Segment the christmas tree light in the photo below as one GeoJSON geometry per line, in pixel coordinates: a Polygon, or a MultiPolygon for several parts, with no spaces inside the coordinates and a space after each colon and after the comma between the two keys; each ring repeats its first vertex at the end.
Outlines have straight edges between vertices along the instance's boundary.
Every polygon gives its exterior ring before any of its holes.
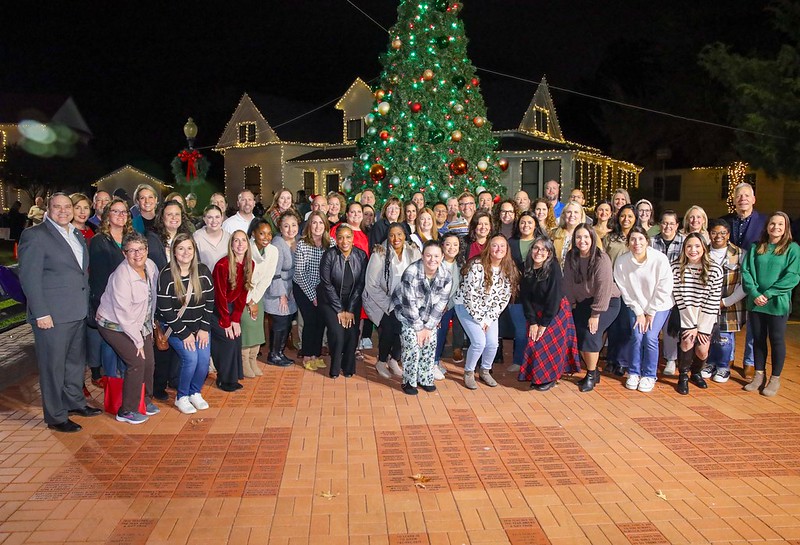
{"type": "Polygon", "coordinates": [[[484,187],[496,195],[505,191],[498,180],[501,167],[494,151],[497,143],[491,132],[491,124],[486,118],[486,108],[479,88],[480,82],[467,55],[467,43],[463,23],[458,16],[464,3],[447,0],[400,0],[397,24],[391,28],[388,49],[380,56],[383,69],[375,95],[374,111],[365,117],[366,134],[357,141],[357,150],[352,173],[344,182],[344,190],[352,196],[368,188],[373,190],[380,204],[392,195],[408,201],[415,192],[422,192],[428,203],[456,196],[466,190],[475,192],[484,187]]]}

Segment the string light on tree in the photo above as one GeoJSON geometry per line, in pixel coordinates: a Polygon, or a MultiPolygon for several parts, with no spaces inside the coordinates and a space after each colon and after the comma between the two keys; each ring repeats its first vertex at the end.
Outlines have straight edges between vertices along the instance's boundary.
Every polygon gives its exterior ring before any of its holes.
{"type": "Polygon", "coordinates": [[[423,190],[432,200],[446,195],[456,195],[466,190],[474,191],[479,184],[496,195],[505,192],[498,180],[503,167],[494,151],[497,144],[491,132],[491,124],[486,118],[486,108],[479,90],[480,81],[467,54],[467,39],[459,15],[463,3],[449,0],[429,0],[425,2],[400,0],[397,22],[390,30],[388,45],[381,57],[382,73],[374,90],[375,98],[372,112],[365,117],[366,133],[357,143],[357,151],[353,166],[351,196],[368,188],[374,190],[380,204],[392,195],[408,200],[416,190],[423,190]]]}
{"type": "Polygon", "coordinates": [[[733,162],[727,167],[728,181],[728,193],[726,201],[729,213],[733,213],[735,210],[735,201],[734,196],[735,188],[741,183],[745,182],[747,173],[748,163],[742,162],[733,162]]]}

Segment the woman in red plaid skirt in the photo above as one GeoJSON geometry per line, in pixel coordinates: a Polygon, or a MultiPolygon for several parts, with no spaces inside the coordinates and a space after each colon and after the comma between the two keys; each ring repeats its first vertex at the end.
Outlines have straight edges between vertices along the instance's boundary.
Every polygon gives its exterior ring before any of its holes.
{"type": "Polygon", "coordinates": [[[525,269],[520,286],[521,298],[529,328],[528,343],[524,352],[524,362],[520,370],[518,381],[531,381],[531,388],[541,391],[546,391],[553,387],[564,372],[574,373],[580,370],[577,347],[576,332],[570,306],[561,289],[562,273],[552,241],[545,237],[537,237],[534,241],[525,263],[525,269]]]}

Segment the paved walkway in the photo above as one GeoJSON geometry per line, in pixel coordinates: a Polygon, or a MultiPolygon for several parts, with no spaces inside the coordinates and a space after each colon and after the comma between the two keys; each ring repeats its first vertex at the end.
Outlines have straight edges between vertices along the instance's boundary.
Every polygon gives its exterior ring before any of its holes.
{"type": "MultiPolygon", "coordinates": [[[[206,387],[210,410],[187,417],[165,403],[161,413],[139,427],[117,423],[108,415],[80,421],[85,431],[70,435],[50,433],[42,423],[36,376],[30,373],[0,393],[0,543],[193,544],[369,545],[454,544],[522,544],[800,543],[800,357],[800,326],[790,326],[790,355],[778,398],[743,393],[738,371],[730,382],[680,397],[674,390],[675,379],[660,380],[651,394],[626,391],[621,381],[605,377],[594,393],[580,394],[570,378],[549,392],[533,392],[497,368],[498,388],[464,389],[461,369],[447,361],[449,372],[436,393],[409,397],[400,392],[398,382],[379,379],[369,354],[354,378],[331,381],[324,373],[264,366],[264,377],[244,380],[244,390],[230,394],[206,387]]],[[[0,359],[29,349],[29,333],[23,328],[4,338],[0,359]]],[[[99,402],[103,392],[90,386],[93,397],[99,402]]]]}

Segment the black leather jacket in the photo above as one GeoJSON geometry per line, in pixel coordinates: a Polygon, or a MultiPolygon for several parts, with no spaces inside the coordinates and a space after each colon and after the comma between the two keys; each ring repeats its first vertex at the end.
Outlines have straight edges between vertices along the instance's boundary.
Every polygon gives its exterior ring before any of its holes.
{"type": "Polygon", "coordinates": [[[320,282],[317,288],[318,301],[322,304],[327,304],[338,313],[344,311],[354,313],[359,312],[362,304],[362,294],[365,284],[365,277],[367,262],[366,252],[354,246],[348,259],[353,274],[354,282],[350,298],[343,301],[341,291],[345,265],[345,258],[337,247],[332,247],[323,254],[320,264],[320,282]]]}

